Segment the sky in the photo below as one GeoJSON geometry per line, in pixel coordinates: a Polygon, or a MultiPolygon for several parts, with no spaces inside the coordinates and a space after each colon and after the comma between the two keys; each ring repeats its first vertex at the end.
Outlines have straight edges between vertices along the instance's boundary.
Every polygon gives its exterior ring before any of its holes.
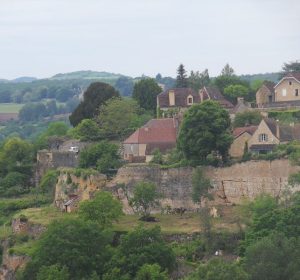
{"type": "Polygon", "coordinates": [[[284,62],[300,60],[300,0],[147,0],[0,0],[0,78],[12,79],[20,76],[49,77],[55,74],[83,70],[107,71],[132,76],[148,75],[153,76],[160,72],[163,76],[176,76],[176,69],[181,62],[187,70],[203,71],[206,67],[212,77],[218,75],[225,64],[229,63],[237,74],[248,74],[280,71],[284,62]]]}

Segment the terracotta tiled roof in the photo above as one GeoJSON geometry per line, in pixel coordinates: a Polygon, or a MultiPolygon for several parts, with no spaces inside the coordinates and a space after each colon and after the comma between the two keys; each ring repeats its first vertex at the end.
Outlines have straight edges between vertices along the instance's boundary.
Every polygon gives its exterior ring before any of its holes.
{"type": "Polygon", "coordinates": [[[248,134],[253,135],[256,130],[258,126],[247,126],[243,127],[238,127],[233,130],[233,136],[236,138],[243,134],[245,132],[250,133],[248,134]]]}
{"type": "Polygon", "coordinates": [[[218,88],[210,86],[208,87],[209,86],[205,87],[201,90],[203,93],[203,100],[207,100],[208,99],[219,102],[221,106],[228,109],[233,108],[234,108],[234,106],[230,101],[226,100],[224,96],[221,93],[218,88]]]}
{"type": "Polygon", "coordinates": [[[165,119],[154,119],[150,120],[147,124],[137,130],[128,138],[124,142],[124,144],[136,144],[171,143],[176,143],[176,129],[177,131],[175,120],[172,118],[167,118],[165,119]]]}
{"type": "Polygon", "coordinates": [[[190,88],[174,88],[165,91],[159,94],[158,97],[159,106],[160,108],[177,107],[188,107],[192,105],[188,105],[187,100],[188,96],[191,95],[193,96],[193,103],[200,103],[200,98],[199,94],[192,89],[190,88]],[[175,105],[170,107],[169,102],[169,91],[173,91],[175,96],[175,105]]]}

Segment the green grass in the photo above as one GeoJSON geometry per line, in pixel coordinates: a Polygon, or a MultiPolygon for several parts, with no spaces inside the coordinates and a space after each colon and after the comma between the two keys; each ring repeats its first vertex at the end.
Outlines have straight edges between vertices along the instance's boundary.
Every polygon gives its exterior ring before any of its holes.
{"type": "MultiPolygon", "coordinates": [[[[175,234],[179,233],[184,234],[189,234],[197,232],[201,232],[201,223],[200,218],[198,213],[187,213],[182,216],[178,215],[165,215],[157,214],[153,215],[158,219],[158,222],[143,222],[139,221],[140,216],[136,215],[126,215],[120,218],[119,221],[114,224],[113,229],[117,231],[130,231],[140,224],[142,224],[146,227],[160,226],[163,233],[168,234],[175,234]]],[[[213,228],[217,233],[224,230],[231,232],[238,232],[239,229],[236,223],[235,219],[230,216],[225,216],[227,217],[216,218],[212,220],[213,228]]]]}
{"type": "Polygon", "coordinates": [[[18,113],[20,110],[24,105],[25,104],[9,103],[0,103],[0,113],[18,113]]]}
{"type": "Polygon", "coordinates": [[[25,215],[28,219],[30,222],[47,226],[51,221],[60,219],[66,216],[67,215],[74,215],[72,214],[66,214],[61,211],[53,206],[47,206],[49,207],[35,208],[30,208],[22,210],[15,214],[14,217],[15,218],[19,217],[21,215],[25,215]]]}
{"type": "Polygon", "coordinates": [[[4,240],[5,239],[12,234],[12,230],[10,225],[2,225],[0,228],[0,240],[4,240]]]}

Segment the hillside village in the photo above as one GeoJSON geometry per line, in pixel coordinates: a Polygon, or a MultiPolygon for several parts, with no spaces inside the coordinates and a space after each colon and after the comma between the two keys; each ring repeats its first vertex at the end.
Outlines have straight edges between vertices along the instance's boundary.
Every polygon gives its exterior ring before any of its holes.
{"type": "MultiPolygon", "coordinates": [[[[199,76],[200,83],[196,85],[186,73],[182,64],[178,67],[175,87],[167,87],[150,78],[141,79],[135,84],[131,98],[123,98],[112,85],[101,82],[93,82],[86,90],[81,101],[69,116],[71,128],[61,122],[53,122],[31,143],[17,137],[7,138],[1,149],[0,165],[2,169],[1,193],[4,198],[0,210],[4,214],[1,231],[2,249],[2,265],[0,271],[0,279],[36,279],[46,269],[56,270],[71,279],[83,280],[86,274],[91,279],[191,279],[198,279],[198,267],[211,265],[218,268],[229,266],[234,279],[276,279],[272,278],[258,278],[249,267],[257,269],[255,261],[258,253],[253,248],[262,242],[276,243],[277,238],[283,238],[288,245],[299,235],[300,144],[300,72],[294,71],[283,73],[279,82],[260,81],[255,90],[247,88],[246,84],[235,75],[233,69],[227,64],[217,78],[210,80],[208,76],[199,76]],[[99,262],[107,263],[104,268],[95,262],[78,273],[80,254],[78,239],[87,244],[101,243],[105,229],[109,232],[104,251],[108,259],[97,257],[99,262]],[[137,278],[143,269],[155,270],[161,278],[137,278]],[[60,238],[72,248],[76,246],[73,263],[65,260],[73,253],[65,253],[60,238]],[[53,248],[63,256],[60,267],[45,267],[44,262],[51,264],[58,257],[53,248]],[[85,240],[82,233],[91,229],[96,231],[85,240]],[[150,245],[144,239],[144,235],[154,240],[150,245]],[[141,247],[132,239],[141,239],[141,247]],[[74,238],[69,244],[68,233],[74,238]],[[270,225],[266,220],[278,221],[270,225]],[[147,261],[142,262],[141,253],[147,261]],[[126,258],[128,249],[131,257],[126,258]]],[[[280,273],[289,277],[277,279],[298,279],[295,270],[280,273]]],[[[297,244],[294,251],[289,247],[285,248],[293,256],[298,254],[297,244]]],[[[296,257],[293,264],[297,269],[299,263],[296,257]]],[[[279,250],[272,247],[264,250],[279,250]]]]}

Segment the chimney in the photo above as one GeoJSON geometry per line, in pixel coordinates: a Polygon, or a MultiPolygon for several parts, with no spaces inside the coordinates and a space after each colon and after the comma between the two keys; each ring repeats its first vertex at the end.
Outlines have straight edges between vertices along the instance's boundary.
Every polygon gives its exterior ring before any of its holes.
{"type": "Polygon", "coordinates": [[[279,120],[276,120],[276,136],[280,141],[280,133],[279,120]]]}
{"type": "Polygon", "coordinates": [[[242,97],[238,97],[237,100],[237,104],[243,104],[244,102],[244,98],[242,97]]]}
{"type": "Polygon", "coordinates": [[[203,89],[199,89],[199,93],[201,104],[203,101],[203,89]]]}

